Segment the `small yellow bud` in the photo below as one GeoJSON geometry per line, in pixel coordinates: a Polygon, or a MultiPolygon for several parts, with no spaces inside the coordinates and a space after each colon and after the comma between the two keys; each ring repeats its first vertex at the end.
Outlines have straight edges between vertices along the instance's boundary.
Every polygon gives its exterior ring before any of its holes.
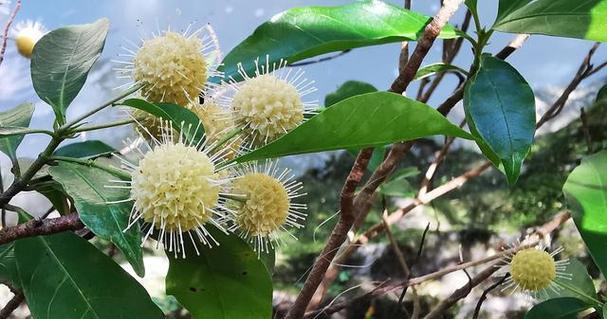
{"type": "Polygon", "coordinates": [[[289,214],[289,210],[290,202],[288,192],[280,181],[273,177],[262,173],[249,173],[236,180],[233,187],[235,193],[246,196],[246,200],[240,202],[237,210],[236,223],[242,231],[252,236],[267,236],[280,229],[285,223],[289,214]]]}
{"type": "Polygon", "coordinates": [[[23,56],[27,58],[31,58],[35,44],[43,37],[46,32],[45,28],[41,23],[28,20],[28,21],[18,23],[12,32],[18,52],[23,56]]]}

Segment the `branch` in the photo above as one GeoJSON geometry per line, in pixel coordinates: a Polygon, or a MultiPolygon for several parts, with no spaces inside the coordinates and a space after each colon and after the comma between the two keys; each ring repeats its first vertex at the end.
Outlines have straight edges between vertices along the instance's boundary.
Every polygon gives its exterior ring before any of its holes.
{"type": "Polygon", "coordinates": [[[359,154],[353,166],[342,189],[340,202],[341,210],[339,219],[330,236],[327,243],[320,255],[316,260],[306,280],[302,289],[296,299],[294,304],[285,317],[285,319],[297,319],[302,318],[309,303],[315,292],[322,280],[326,271],[337,252],[339,248],[347,238],[347,234],[352,226],[354,219],[354,208],[353,203],[354,191],[360,182],[369,162],[371,156],[373,152],[372,148],[362,150],[359,154]]]}
{"type": "Polygon", "coordinates": [[[19,306],[25,299],[25,298],[22,292],[17,292],[13,298],[5,305],[5,307],[0,310],[0,319],[7,319],[19,306]]]}
{"type": "Polygon", "coordinates": [[[14,8],[6,24],[4,29],[2,42],[2,46],[0,50],[0,65],[2,64],[4,57],[7,45],[8,38],[8,34],[10,29],[10,27],[14,20],[18,12],[21,7],[21,0],[17,0],[14,8]]]}
{"type": "Polygon", "coordinates": [[[288,67],[299,67],[323,62],[335,59],[344,55],[352,51],[352,49],[347,49],[332,55],[313,60],[299,62],[297,63],[293,63],[286,66],[288,67]]]}
{"type": "Polygon", "coordinates": [[[0,230],[0,245],[19,239],[43,235],[47,235],[70,230],[77,230],[83,228],[84,224],[80,220],[78,214],[69,214],[57,218],[41,220],[34,219],[22,224],[10,227],[0,230]]]}

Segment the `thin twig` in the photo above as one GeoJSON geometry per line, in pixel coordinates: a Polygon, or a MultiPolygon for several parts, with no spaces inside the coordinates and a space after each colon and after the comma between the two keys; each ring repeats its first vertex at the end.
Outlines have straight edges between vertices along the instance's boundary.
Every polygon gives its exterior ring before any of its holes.
{"type": "Polygon", "coordinates": [[[2,45],[2,46],[0,50],[0,65],[2,64],[7,46],[8,36],[11,25],[14,21],[18,12],[21,7],[21,0],[17,0],[14,8],[6,24],[3,32],[2,45]]]}
{"type": "Polygon", "coordinates": [[[313,60],[305,61],[290,64],[286,67],[299,67],[323,62],[335,59],[344,55],[352,51],[351,49],[347,49],[338,53],[325,57],[313,60]]]}
{"type": "Polygon", "coordinates": [[[504,282],[507,278],[509,274],[505,274],[501,279],[497,281],[486,289],[483,292],[475,308],[472,319],[477,319],[480,313],[481,307],[482,307],[482,303],[486,300],[488,293],[495,289],[496,288],[504,282]]]}

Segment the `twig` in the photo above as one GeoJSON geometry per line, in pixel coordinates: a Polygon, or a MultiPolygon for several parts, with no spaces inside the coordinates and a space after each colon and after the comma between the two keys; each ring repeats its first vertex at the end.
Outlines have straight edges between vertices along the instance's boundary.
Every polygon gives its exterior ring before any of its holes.
{"type": "MultiPolygon", "coordinates": [[[[389,239],[392,249],[396,256],[402,271],[405,282],[411,277],[411,270],[405,259],[403,254],[398,245],[391,231],[390,226],[387,222],[387,211],[384,210],[383,214],[382,219],[385,225],[386,233],[389,239]]],[[[420,301],[415,287],[412,287],[413,305],[413,310],[410,319],[418,319],[421,309],[420,301]]]]}
{"type": "Polygon", "coordinates": [[[340,203],[341,209],[339,219],[330,236],[327,243],[319,256],[314,263],[301,291],[296,299],[294,304],[286,315],[284,319],[297,319],[302,318],[310,301],[323,278],[326,271],[337,252],[339,248],[347,238],[347,234],[351,227],[354,221],[354,208],[353,203],[354,191],[360,182],[368,164],[373,151],[371,148],[363,150],[359,153],[342,189],[340,203]]]}
{"type": "Polygon", "coordinates": [[[57,218],[41,220],[34,219],[27,222],[0,230],[0,245],[19,239],[29,237],[52,234],[70,230],[77,230],[83,228],[84,224],[80,220],[77,214],[69,214],[57,218]]]}
{"type": "Polygon", "coordinates": [[[509,274],[505,274],[502,278],[483,291],[483,292],[475,308],[472,319],[477,319],[480,313],[481,307],[482,307],[482,303],[486,300],[488,293],[496,288],[500,285],[507,279],[508,275],[509,274]]]}
{"type": "Polygon", "coordinates": [[[3,34],[2,42],[2,46],[0,50],[0,65],[1,65],[4,59],[4,57],[7,45],[9,31],[11,25],[14,21],[18,12],[21,7],[21,0],[17,0],[14,8],[5,26],[3,34]]]}
{"type": "Polygon", "coordinates": [[[5,307],[0,310],[0,319],[7,319],[19,306],[25,299],[25,298],[23,294],[24,293],[18,292],[13,297],[5,306],[5,307]]]}

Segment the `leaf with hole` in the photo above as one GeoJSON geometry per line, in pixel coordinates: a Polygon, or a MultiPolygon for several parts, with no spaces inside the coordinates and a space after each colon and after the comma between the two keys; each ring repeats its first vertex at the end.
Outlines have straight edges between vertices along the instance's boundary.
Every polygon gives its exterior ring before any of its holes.
{"type": "Polygon", "coordinates": [[[607,151],[603,151],[587,157],[582,160],[581,164],[572,171],[568,177],[563,187],[563,191],[569,207],[572,211],[573,219],[594,261],[603,274],[607,274],[607,159],[607,151]]]}
{"type": "Polygon", "coordinates": [[[209,229],[214,238],[220,242],[220,247],[209,248],[199,245],[200,254],[196,255],[192,246],[185,248],[192,254],[184,258],[179,257],[175,258],[172,253],[168,253],[170,265],[166,280],[166,288],[167,294],[173,295],[192,315],[194,319],[248,319],[271,318],[272,314],[272,282],[265,265],[248,244],[238,237],[232,234],[228,236],[214,229],[209,229]]]}
{"type": "Polygon", "coordinates": [[[240,162],[291,155],[343,149],[358,149],[366,147],[379,146],[402,141],[406,141],[428,136],[439,135],[455,136],[468,139],[473,139],[471,135],[451,123],[436,110],[427,105],[397,94],[386,92],[375,92],[355,96],[341,101],[326,109],[275,141],[236,159],[240,162]]]}
{"type": "Polygon", "coordinates": [[[99,57],[103,48],[109,27],[109,21],[104,18],[88,24],[68,26],[51,31],[40,39],[35,45],[31,61],[31,76],[34,88],[39,97],[53,107],[58,125],[65,124],[66,110],[82,88],[93,65],[99,57]]]}
{"type": "Polygon", "coordinates": [[[464,105],[467,122],[473,135],[478,136],[477,143],[485,155],[497,166],[502,165],[510,184],[514,184],[518,178],[523,161],[527,155],[533,142],[535,131],[535,99],[532,89],[519,72],[506,62],[488,55],[482,55],[480,69],[471,79],[465,89],[464,98],[464,105]]]}
{"type": "Polygon", "coordinates": [[[77,318],[98,319],[131,318],[160,319],[165,317],[158,307],[154,304],[144,288],[109,257],[99,251],[84,239],[71,232],[65,232],[53,235],[33,237],[18,240],[15,244],[15,252],[20,280],[28,306],[34,318],[55,319],[77,318]]]}
{"type": "Polygon", "coordinates": [[[50,175],[61,184],[67,193],[73,198],[75,206],[83,223],[94,233],[101,238],[111,241],[121,250],[138,275],[143,276],[145,272],[142,255],[141,242],[141,236],[139,225],[135,224],[126,231],[132,206],[132,202],[116,203],[111,203],[129,198],[130,194],[127,182],[110,182],[121,179],[101,169],[68,162],[60,162],[55,166],[49,168],[50,175]]]}
{"type": "MultiPolygon", "coordinates": [[[[246,39],[229,52],[223,61],[223,69],[226,79],[232,77],[238,80],[243,80],[238,71],[238,64],[242,63],[245,71],[251,75],[255,69],[255,58],[265,59],[268,55],[270,65],[285,60],[291,63],[326,53],[393,42],[414,41],[420,37],[431,18],[427,16],[376,0],[362,1],[335,7],[322,7],[318,6],[294,8],[280,13],[261,25],[246,39]]],[[[438,37],[445,38],[454,38],[459,35],[453,27],[447,25],[438,37]]]]}
{"type": "Polygon", "coordinates": [[[504,32],[538,34],[584,39],[603,42],[607,41],[607,25],[605,21],[607,17],[607,0],[579,0],[575,1],[567,0],[500,0],[497,18],[493,29],[504,32]]]}

